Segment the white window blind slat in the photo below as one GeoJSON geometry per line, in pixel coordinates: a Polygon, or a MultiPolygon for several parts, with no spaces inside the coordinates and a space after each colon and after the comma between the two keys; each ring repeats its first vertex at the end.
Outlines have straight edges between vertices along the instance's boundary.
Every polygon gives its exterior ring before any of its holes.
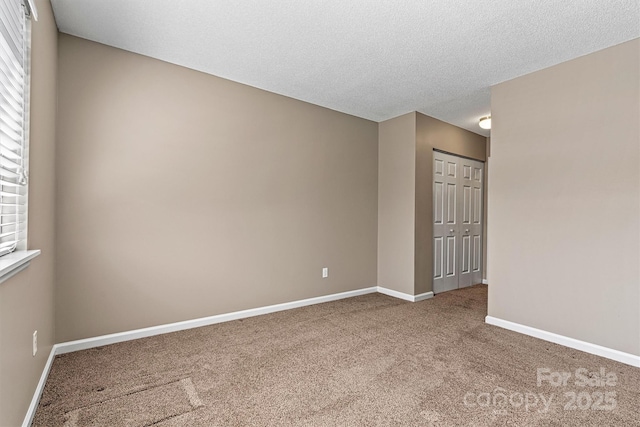
{"type": "Polygon", "coordinates": [[[17,171],[18,169],[22,168],[22,159],[12,159],[2,156],[0,156],[0,167],[3,167],[9,169],[13,171],[17,171]]]}
{"type": "MultiPolygon", "coordinates": [[[[2,20],[7,20],[11,22],[11,27],[15,29],[19,28],[22,24],[22,15],[24,15],[23,5],[22,2],[13,0],[15,1],[6,1],[0,4],[0,9],[4,12],[2,16],[2,20]]],[[[19,31],[16,31],[16,37],[23,37],[23,33],[19,31]]]]}
{"type": "Polygon", "coordinates": [[[0,203],[0,206],[26,206],[26,197],[25,195],[15,194],[11,194],[6,192],[2,192],[4,193],[2,197],[4,199],[2,203],[0,203]]]}
{"type": "Polygon", "coordinates": [[[16,163],[21,164],[21,157],[19,153],[14,153],[16,152],[11,151],[0,145],[0,157],[5,158],[16,163]]]}
{"type": "Polygon", "coordinates": [[[21,141],[22,139],[22,130],[21,130],[17,132],[7,125],[5,123],[3,120],[0,120],[0,132],[6,136],[8,138],[15,142],[17,141],[21,141]]]}
{"type": "Polygon", "coordinates": [[[2,20],[6,21],[7,31],[11,32],[10,37],[17,41],[17,45],[21,50],[23,46],[20,42],[24,37],[24,11],[22,2],[13,0],[15,1],[3,2],[0,6],[4,12],[2,15],[2,20]]]}
{"type": "MultiPolygon", "coordinates": [[[[0,233],[0,239],[3,239],[8,237],[12,238],[11,239],[7,241],[15,241],[16,235],[15,229],[10,231],[5,231],[4,233],[0,233]]],[[[5,229],[6,228],[3,224],[3,229],[5,229]]]]}
{"type": "Polygon", "coordinates": [[[2,51],[2,46],[0,46],[0,82],[5,86],[3,92],[6,95],[15,102],[22,105],[23,99],[22,95],[24,91],[24,74],[20,68],[18,68],[16,64],[9,63],[3,56],[2,51]]]}
{"type": "Polygon", "coordinates": [[[18,89],[23,88],[24,70],[22,64],[13,57],[10,54],[7,50],[6,42],[0,38],[0,67],[5,79],[18,89]]]}
{"type": "Polygon", "coordinates": [[[4,98],[6,98],[2,91],[2,86],[0,82],[0,120],[7,123],[14,123],[16,124],[11,126],[13,127],[17,126],[20,127],[22,120],[22,116],[15,112],[16,104],[12,105],[4,98]]]}
{"type": "Polygon", "coordinates": [[[28,210],[27,164],[28,142],[28,116],[29,104],[28,99],[29,21],[25,14],[28,9],[20,0],[0,0],[0,257],[18,248],[26,249],[28,210]]]}
{"type": "Polygon", "coordinates": [[[25,204],[23,203],[27,200],[24,199],[28,196],[25,194],[16,193],[12,193],[9,191],[2,191],[0,194],[3,197],[8,198],[13,197],[19,199],[19,203],[25,204]]]}
{"type": "MultiPolygon", "coordinates": [[[[15,213],[13,216],[15,217],[15,213]]],[[[7,224],[8,224],[8,223],[7,222],[7,224]]]]}
{"type": "Polygon", "coordinates": [[[0,37],[0,49],[1,47],[0,57],[3,63],[10,67],[8,70],[9,74],[20,80],[20,78],[24,76],[24,58],[16,57],[13,53],[11,47],[11,41],[3,37],[0,37]]]}
{"type": "Polygon", "coordinates": [[[10,171],[2,168],[0,166],[0,176],[5,178],[11,180],[12,184],[19,185],[18,181],[17,181],[20,177],[20,175],[15,172],[10,171]]]}
{"type": "MultiPolygon", "coordinates": [[[[5,126],[9,127],[12,131],[21,133],[22,129],[20,125],[20,117],[16,118],[9,114],[0,114],[0,122],[5,126]]],[[[0,103],[0,111],[4,111],[4,108],[2,107],[2,103],[0,103]]]]}
{"type": "MultiPolygon", "coordinates": [[[[0,204],[0,208],[4,207],[5,208],[12,208],[19,207],[21,208],[26,206],[26,198],[25,200],[23,195],[19,200],[8,201],[0,204]]],[[[12,218],[11,221],[10,221],[6,223],[13,222],[21,222],[16,218],[12,218]]],[[[15,211],[14,213],[13,211],[14,216],[16,215],[15,211]]],[[[4,222],[3,225],[4,227],[4,222]]]]}
{"type": "Polygon", "coordinates": [[[8,42],[12,51],[17,58],[23,57],[24,53],[24,45],[23,41],[24,37],[24,12],[21,3],[18,1],[3,1],[0,5],[0,21],[2,24],[0,27],[0,33],[8,42]]]}
{"type": "Polygon", "coordinates": [[[0,243],[0,256],[5,255],[12,252],[14,250],[13,248],[17,246],[18,242],[16,241],[10,241],[6,242],[0,243]]]}
{"type": "Polygon", "coordinates": [[[21,144],[21,140],[15,140],[11,138],[3,132],[0,127],[0,146],[8,150],[18,154],[22,157],[22,154],[24,150],[21,144]]]}
{"type": "Polygon", "coordinates": [[[9,72],[0,59],[0,85],[2,85],[2,89],[1,93],[3,98],[5,98],[5,102],[12,104],[16,109],[15,113],[20,113],[23,105],[23,96],[24,88],[19,84],[19,80],[9,72]]]}
{"type": "Polygon", "coordinates": [[[17,101],[11,96],[0,78],[0,115],[4,118],[11,119],[20,123],[22,123],[22,115],[17,112],[17,110],[23,108],[20,102],[17,101]]]}
{"type": "Polygon", "coordinates": [[[10,138],[8,134],[18,135],[22,138],[22,131],[19,135],[14,131],[6,124],[0,119],[0,155],[11,158],[22,158],[22,152],[23,150],[19,144],[21,140],[20,138],[10,138]],[[1,129],[7,129],[8,131],[6,135],[1,129]]]}
{"type": "Polygon", "coordinates": [[[24,77],[16,76],[9,68],[11,66],[4,63],[0,57],[0,83],[2,86],[2,95],[7,101],[17,107],[16,113],[21,113],[22,111],[24,90],[24,86],[21,81],[24,77]]]}
{"type": "MultiPolygon", "coordinates": [[[[23,18],[26,12],[24,8],[25,4],[19,0],[15,1],[15,0],[4,4],[3,6],[7,8],[13,21],[15,26],[19,27],[24,24],[23,18]]],[[[24,32],[18,32],[17,35],[24,38],[24,32]]]]}
{"type": "MultiPolygon", "coordinates": [[[[4,187],[6,190],[6,188],[17,187],[22,187],[20,184],[6,180],[1,177],[0,178],[0,186],[4,187]]],[[[2,216],[1,212],[0,215],[1,216],[2,216]]]]}
{"type": "MultiPolygon", "coordinates": [[[[9,249],[9,247],[15,244],[15,241],[10,241],[12,240],[5,242],[0,242],[0,250],[5,250],[9,249]]],[[[10,252],[5,252],[1,254],[5,254],[10,252]]]]}

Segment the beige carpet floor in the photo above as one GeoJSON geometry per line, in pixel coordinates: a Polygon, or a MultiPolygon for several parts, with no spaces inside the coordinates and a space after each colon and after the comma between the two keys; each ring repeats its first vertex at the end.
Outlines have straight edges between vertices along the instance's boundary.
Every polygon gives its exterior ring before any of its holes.
{"type": "Polygon", "coordinates": [[[35,417],[34,426],[394,426],[640,426],[640,369],[483,324],[487,303],[487,286],[482,285],[441,294],[430,300],[413,304],[379,294],[374,294],[57,356],[35,417]],[[564,374],[567,380],[554,386],[547,379],[562,379],[564,374]],[[544,370],[542,384],[537,384],[538,369],[544,370]]]}

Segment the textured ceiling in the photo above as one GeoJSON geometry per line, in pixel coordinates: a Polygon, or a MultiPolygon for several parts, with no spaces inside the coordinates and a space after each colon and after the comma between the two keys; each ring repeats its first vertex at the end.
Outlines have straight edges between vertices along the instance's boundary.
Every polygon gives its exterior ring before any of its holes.
{"type": "Polygon", "coordinates": [[[635,0],[487,0],[479,2],[467,0],[189,0],[52,0],[58,27],[63,32],[155,58],[375,121],[381,121],[412,111],[418,111],[483,135],[489,135],[477,125],[479,117],[489,113],[491,85],[626,41],[640,36],[640,2],[635,0]]]}

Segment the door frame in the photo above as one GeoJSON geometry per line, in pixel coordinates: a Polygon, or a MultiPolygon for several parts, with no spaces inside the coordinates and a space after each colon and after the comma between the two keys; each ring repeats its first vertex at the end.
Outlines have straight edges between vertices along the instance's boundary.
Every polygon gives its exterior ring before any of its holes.
{"type": "MultiPolygon", "coordinates": [[[[461,155],[433,147],[431,157],[432,172],[431,175],[431,195],[432,207],[430,215],[431,237],[431,242],[433,266],[431,277],[432,288],[433,294],[445,292],[447,291],[436,292],[435,282],[436,262],[435,264],[436,247],[435,234],[434,230],[435,226],[435,211],[436,207],[435,200],[435,154],[436,152],[461,159],[470,160],[482,164],[481,181],[481,193],[479,210],[480,214],[480,234],[481,238],[480,247],[479,272],[480,280],[472,280],[471,286],[478,284],[484,283],[484,272],[485,251],[484,251],[486,235],[486,221],[485,202],[487,187],[486,183],[487,173],[486,169],[487,165],[486,160],[482,160],[468,156],[461,155]]],[[[459,273],[456,274],[459,278],[459,273]]]]}

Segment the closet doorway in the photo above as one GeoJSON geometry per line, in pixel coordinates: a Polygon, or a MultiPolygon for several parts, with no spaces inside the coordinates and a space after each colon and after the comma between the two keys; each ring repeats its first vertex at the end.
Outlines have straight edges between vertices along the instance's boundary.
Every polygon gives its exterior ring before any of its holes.
{"type": "Polygon", "coordinates": [[[482,283],[483,217],[484,162],[461,157],[433,150],[433,237],[434,267],[433,290],[435,294],[482,283]]]}

